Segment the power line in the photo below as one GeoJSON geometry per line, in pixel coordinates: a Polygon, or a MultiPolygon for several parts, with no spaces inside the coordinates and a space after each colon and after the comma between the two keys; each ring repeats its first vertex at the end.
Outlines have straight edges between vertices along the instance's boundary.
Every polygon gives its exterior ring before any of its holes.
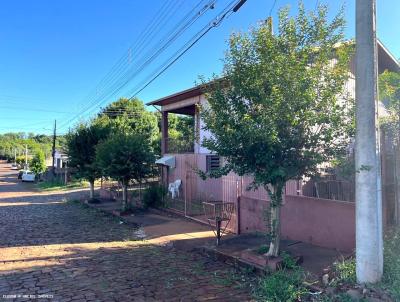
{"type": "MultiPolygon", "coordinates": [[[[96,102],[100,98],[104,96],[102,95],[99,96],[99,91],[104,90],[104,86],[108,85],[109,82],[115,82],[116,79],[118,79],[127,67],[126,63],[129,58],[129,54],[132,50],[136,52],[143,43],[147,44],[146,42],[149,38],[148,33],[153,30],[159,30],[159,24],[172,16],[170,12],[175,7],[170,4],[175,4],[179,1],[170,1],[169,5],[167,1],[160,9],[152,20],[147,26],[140,36],[138,40],[134,43],[131,46],[128,50],[128,56],[126,55],[122,56],[121,58],[108,74],[108,76],[104,77],[100,83],[97,86],[92,94],[87,97],[88,101],[88,105],[82,110],[81,114],[82,114],[91,108],[96,102]],[[164,5],[168,4],[168,8],[164,5]]],[[[175,11],[172,12],[174,15],[175,11]]]]}
{"type": "Polygon", "coordinates": [[[165,66],[158,72],[142,87],[135,91],[131,97],[131,99],[133,98],[147,87],[153,82],[161,75],[178,60],[198,42],[202,38],[213,28],[218,26],[224,19],[228,14],[233,12],[235,8],[239,9],[240,7],[237,5],[243,5],[245,1],[242,0],[238,2],[232,8],[232,6],[235,1],[232,1],[225,9],[219,17],[215,18],[213,22],[209,26],[204,27],[201,31],[198,32],[194,39],[189,41],[187,46],[182,50],[180,52],[174,59],[165,66]]]}
{"type": "MultiPolygon", "coordinates": [[[[15,117],[10,117],[7,113],[7,117],[3,117],[2,115],[1,120],[26,120],[26,115],[25,117],[21,116],[15,117]]],[[[38,122],[47,122],[50,120],[35,120],[38,122]]]]}
{"type": "MultiPolygon", "coordinates": [[[[153,54],[149,59],[148,55],[143,56],[148,59],[143,64],[139,66],[140,70],[131,68],[126,71],[118,80],[111,85],[108,92],[103,92],[101,96],[96,98],[89,103],[79,114],[73,117],[66,122],[62,124],[60,128],[63,128],[75,119],[89,110],[90,110],[95,106],[103,102],[104,99],[113,95],[126,85],[129,81],[148,65],[167,47],[185,30],[192,24],[193,18],[187,21],[188,17],[188,13],[178,24],[181,24],[186,21],[181,27],[174,31],[171,31],[161,40],[165,41],[164,45],[158,46],[158,48],[153,47],[153,54]],[[168,37],[168,36],[171,32],[174,34],[168,37]],[[134,72],[132,75],[132,71],[134,72]]],[[[198,17],[194,21],[206,11],[203,10],[196,13],[194,17],[198,17]]],[[[209,5],[207,7],[208,10],[216,0],[208,1],[209,5]]],[[[204,0],[200,2],[200,4],[205,1],[204,0]]]]}
{"type": "Polygon", "coordinates": [[[277,0],[274,0],[272,7],[270,9],[269,13],[269,17],[271,17],[273,11],[277,2],[277,0]]]}
{"type": "Polygon", "coordinates": [[[0,108],[8,110],[28,111],[48,112],[51,113],[75,113],[75,112],[68,111],[70,112],[62,111],[57,111],[42,109],[34,108],[18,107],[0,106],[0,108]]]}
{"type": "MultiPolygon", "coordinates": [[[[131,99],[146,88],[178,60],[198,42],[202,38],[213,28],[218,26],[224,19],[232,13],[237,11],[247,0],[233,0],[227,5],[213,21],[204,27],[194,36],[182,47],[171,57],[161,65],[159,71],[155,70],[152,74],[151,78],[148,77],[149,80],[143,84],[143,86],[137,88],[131,97],[131,99]]],[[[103,97],[103,98],[109,94],[113,95],[115,93],[129,82],[131,78],[127,78],[129,70],[122,78],[126,81],[121,83],[121,86],[116,87],[116,90],[110,92],[103,97]]],[[[68,121],[59,128],[64,128],[67,124],[97,104],[99,104],[103,101],[100,98],[100,102],[92,103],[90,107],[68,121]]],[[[151,57],[141,65],[133,76],[136,76],[140,72],[152,62],[152,57],[151,57]]],[[[176,35],[180,33],[175,31],[175,35],[171,36],[167,42],[168,47],[168,41],[174,41],[176,35]]],[[[216,1],[211,1],[213,2],[209,2],[209,6],[207,6],[205,11],[213,6],[216,1]]],[[[161,47],[161,51],[166,48],[161,47]]],[[[201,10],[200,12],[197,14],[201,14],[201,10]]],[[[185,28],[183,26],[183,31],[185,28]]],[[[156,51],[156,55],[158,54],[156,51]]],[[[130,76],[132,77],[132,73],[130,76]]]]}
{"type": "MultiPolygon", "coordinates": [[[[133,78],[139,73],[146,67],[173,42],[182,34],[185,29],[186,29],[208,9],[210,5],[205,5],[205,7],[200,11],[196,13],[194,17],[184,24],[182,28],[178,28],[177,30],[173,30],[168,33],[160,43],[154,47],[153,54],[150,50],[146,55],[144,55],[142,60],[144,61],[136,70],[133,68],[129,69],[116,84],[110,87],[113,90],[103,95],[102,99],[112,96],[116,93],[123,87],[133,78]],[[173,35],[168,37],[171,32],[173,35]]],[[[181,20],[180,25],[187,19],[188,15],[187,15],[181,20]]],[[[216,1],[210,1],[209,4],[214,2],[216,1]]],[[[101,98],[99,102],[102,102],[101,98]]]]}

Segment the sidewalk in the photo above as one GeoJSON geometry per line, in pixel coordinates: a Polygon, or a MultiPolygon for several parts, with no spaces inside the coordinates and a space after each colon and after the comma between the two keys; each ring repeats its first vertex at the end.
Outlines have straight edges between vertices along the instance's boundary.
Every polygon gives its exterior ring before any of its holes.
{"type": "MultiPolygon", "coordinates": [[[[177,215],[161,210],[149,209],[149,210],[125,216],[118,216],[121,221],[132,225],[137,228],[136,235],[150,243],[162,245],[172,245],[177,248],[189,251],[195,250],[231,264],[248,267],[263,272],[266,268],[259,265],[256,260],[249,259],[245,254],[250,252],[256,255],[256,250],[261,246],[266,244],[267,240],[264,234],[248,234],[236,235],[230,234],[223,236],[220,246],[215,247],[215,235],[209,226],[198,223],[177,215]]],[[[291,254],[301,256],[303,260],[301,266],[307,271],[311,273],[314,278],[319,279],[323,273],[324,269],[331,265],[335,260],[346,256],[335,250],[316,246],[298,241],[282,240],[281,245],[282,250],[291,254]]],[[[91,207],[111,214],[116,215],[121,206],[119,201],[104,201],[98,204],[87,204],[91,207]]]]}
{"type": "Polygon", "coordinates": [[[102,202],[97,204],[86,203],[89,207],[94,208],[118,217],[124,223],[130,224],[137,228],[136,235],[150,243],[165,245],[172,244],[181,248],[189,250],[200,246],[204,244],[210,244],[215,241],[215,235],[209,226],[198,223],[169,212],[155,209],[150,209],[146,211],[139,211],[133,214],[120,216],[118,212],[121,208],[121,203],[117,201],[102,200],[102,202]]]}

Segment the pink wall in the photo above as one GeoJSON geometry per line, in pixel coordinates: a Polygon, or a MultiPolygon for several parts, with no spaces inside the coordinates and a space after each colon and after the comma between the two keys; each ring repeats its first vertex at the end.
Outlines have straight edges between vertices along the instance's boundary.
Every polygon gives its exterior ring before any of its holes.
{"type": "Polygon", "coordinates": [[[264,218],[264,214],[266,209],[268,209],[268,201],[241,196],[239,201],[240,215],[240,233],[249,233],[258,231],[263,232],[267,232],[266,224],[264,218]]]}
{"type": "Polygon", "coordinates": [[[286,195],[284,207],[282,211],[282,221],[287,222],[282,224],[282,234],[286,237],[290,239],[300,240],[322,246],[335,248],[344,251],[352,251],[355,247],[355,203],[351,202],[339,201],[313,198],[301,196],[292,196],[286,195]]]}
{"type": "MultiPolygon", "coordinates": [[[[350,251],[355,247],[355,203],[307,197],[296,195],[299,184],[295,181],[288,181],[286,189],[285,202],[282,211],[282,234],[284,238],[302,241],[325,247],[335,248],[339,250],[350,251]]],[[[196,167],[205,170],[205,154],[173,154],[176,158],[176,168],[169,170],[169,183],[177,179],[182,179],[181,198],[189,203],[210,200],[222,200],[228,202],[234,202],[240,209],[240,222],[237,221],[237,215],[233,215],[229,229],[237,232],[238,224],[242,233],[258,231],[265,232],[264,210],[268,207],[268,194],[263,188],[253,191],[247,191],[245,187],[252,181],[251,177],[239,177],[232,173],[219,179],[212,179],[202,180],[192,168],[196,167]],[[241,195],[239,206],[237,202],[237,195],[241,195]]],[[[202,219],[198,215],[196,218],[202,219]]]]}
{"type": "MultiPolygon", "coordinates": [[[[283,238],[311,243],[319,246],[333,248],[343,251],[351,251],[355,246],[355,203],[313,198],[301,196],[295,196],[285,195],[285,203],[282,209],[282,227],[281,231],[283,238]]],[[[266,231],[265,221],[263,217],[264,209],[268,208],[268,202],[251,198],[241,197],[240,202],[240,228],[241,232],[266,231]]]]}

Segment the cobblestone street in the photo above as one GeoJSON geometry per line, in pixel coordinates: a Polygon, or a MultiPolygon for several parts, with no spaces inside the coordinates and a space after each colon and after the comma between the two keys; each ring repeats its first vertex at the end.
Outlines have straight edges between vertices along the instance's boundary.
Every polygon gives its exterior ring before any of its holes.
{"type": "Polygon", "coordinates": [[[167,246],[152,245],[135,237],[134,228],[120,223],[118,219],[106,215],[73,202],[68,202],[65,198],[76,199],[82,192],[54,193],[40,193],[33,191],[33,185],[17,182],[15,175],[2,164],[0,170],[0,301],[30,301],[35,300],[50,301],[251,301],[248,289],[240,282],[240,277],[231,267],[195,253],[190,253],[167,246]]]}

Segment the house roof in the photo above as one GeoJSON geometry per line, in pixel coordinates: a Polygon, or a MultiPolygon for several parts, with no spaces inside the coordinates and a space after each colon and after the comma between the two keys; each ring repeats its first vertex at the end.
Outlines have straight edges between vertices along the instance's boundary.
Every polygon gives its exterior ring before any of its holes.
{"type": "MultiPolygon", "coordinates": [[[[160,98],[150,102],[146,103],[146,105],[160,106],[164,106],[175,103],[193,97],[199,96],[204,93],[206,86],[203,84],[176,93],[171,95],[160,98]]],[[[400,63],[388,49],[384,45],[378,38],[377,40],[379,61],[381,66],[378,66],[379,72],[380,73],[387,69],[390,71],[400,72],[400,63]]],[[[211,85],[214,82],[210,82],[211,85]]]]}
{"type": "Polygon", "coordinates": [[[379,71],[385,71],[381,69],[387,69],[391,71],[400,72],[400,62],[395,57],[386,47],[378,38],[377,42],[378,46],[378,55],[382,56],[378,59],[383,63],[385,63],[383,65],[388,67],[390,68],[379,68],[379,66],[377,67],[381,70],[379,71]],[[379,53],[379,50],[383,50],[381,51],[379,53]]]}
{"type": "Polygon", "coordinates": [[[179,92],[159,99],[146,103],[146,105],[154,105],[163,106],[178,102],[189,98],[201,95],[204,91],[204,87],[203,85],[199,85],[179,92]]]}

